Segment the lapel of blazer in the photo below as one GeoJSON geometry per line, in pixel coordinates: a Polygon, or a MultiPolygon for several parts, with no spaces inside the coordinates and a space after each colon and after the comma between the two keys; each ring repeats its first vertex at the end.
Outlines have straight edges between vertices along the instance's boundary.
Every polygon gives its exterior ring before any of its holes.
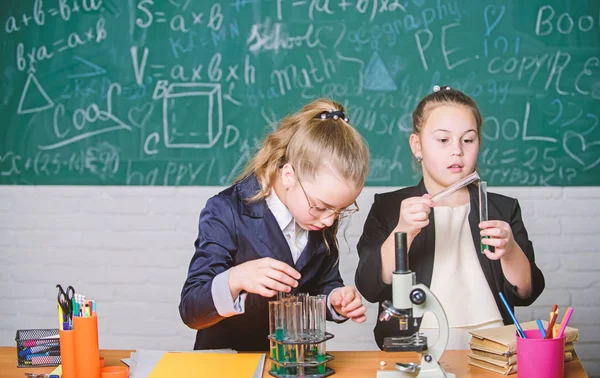
{"type": "Polygon", "coordinates": [[[264,245],[266,249],[255,251],[262,257],[271,257],[284,262],[291,266],[294,265],[290,249],[280,228],[274,216],[269,209],[264,199],[252,202],[244,200],[253,196],[260,188],[259,184],[254,176],[252,176],[242,182],[240,187],[241,207],[241,212],[244,217],[249,229],[264,245]]]}
{"type": "MultiPolygon", "coordinates": [[[[475,249],[479,262],[487,282],[493,294],[494,293],[499,291],[495,284],[494,279],[494,266],[491,261],[485,254],[481,253],[481,246],[480,242],[481,238],[480,233],[480,229],[478,225],[480,223],[479,210],[479,193],[477,184],[470,184],[468,188],[470,199],[470,211],[468,219],[475,249]]],[[[489,204],[489,198],[488,201],[488,215],[492,208],[489,204]]]]}
{"type": "MultiPolygon", "coordinates": [[[[309,231],[308,236],[308,241],[306,247],[305,247],[295,265],[296,270],[300,272],[306,267],[311,260],[313,256],[322,253],[326,253],[326,246],[322,235],[322,231],[309,231]]],[[[333,241],[330,241],[330,248],[332,245],[333,241]]]]}

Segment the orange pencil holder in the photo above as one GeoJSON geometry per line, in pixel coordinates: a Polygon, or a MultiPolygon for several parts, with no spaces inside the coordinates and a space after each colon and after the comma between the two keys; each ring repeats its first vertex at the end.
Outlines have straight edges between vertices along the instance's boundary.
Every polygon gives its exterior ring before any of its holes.
{"type": "Polygon", "coordinates": [[[129,370],[127,367],[121,366],[109,366],[101,369],[101,378],[128,378],[129,376],[129,370]]]}
{"type": "MultiPolygon", "coordinates": [[[[75,352],[75,363],[76,377],[72,378],[100,378],[100,361],[98,337],[97,315],[86,317],[73,317],[73,328],[75,352]]],[[[70,378],[65,376],[63,378],[70,378]]]]}
{"type": "Polygon", "coordinates": [[[60,350],[62,369],[62,378],[76,378],[75,357],[75,351],[74,330],[59,330],[60,344],[60,350]]]}

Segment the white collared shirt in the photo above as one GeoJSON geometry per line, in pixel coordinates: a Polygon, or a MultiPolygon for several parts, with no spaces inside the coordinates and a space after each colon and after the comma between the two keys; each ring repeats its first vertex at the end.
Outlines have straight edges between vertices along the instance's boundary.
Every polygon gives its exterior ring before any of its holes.
{"type": "Polygon", "coordinates": [[[301,228],[296,222],[289,210],[281,201],[275,192],[272,190],[271,194],[265,199],[268,207],[274,216],[283,234],[290,249],[294,263],[296,263],[306,246],[308,241],[308,231],[301,228]]]}

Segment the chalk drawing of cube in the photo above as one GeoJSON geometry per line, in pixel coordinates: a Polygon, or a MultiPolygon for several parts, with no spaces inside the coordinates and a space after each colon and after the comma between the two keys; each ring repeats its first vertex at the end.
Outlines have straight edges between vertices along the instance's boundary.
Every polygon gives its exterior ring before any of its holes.
{"type": "Polygon", "coordinates": [[[163,131],[166,148],[187,148],[206,149],[212,147],[221,136],[223,127],[223,118],[221,94],[221,85],[208,83],[175,83],[169,85],[168,93],[163,100],[163,131]]]}

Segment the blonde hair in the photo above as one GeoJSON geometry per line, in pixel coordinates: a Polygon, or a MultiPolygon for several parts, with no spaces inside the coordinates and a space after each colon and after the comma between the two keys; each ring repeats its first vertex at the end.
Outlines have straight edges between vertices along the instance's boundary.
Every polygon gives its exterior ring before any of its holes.
{"type": "Polygon", "coordinates": [[[298,112],[283,119],[277,129],[266,137],[257,153],[250,161],[236,182],[240,181],[253,174],[261,184],[261,190],[248,200],[254,201],[268,196],[271,192],[274,180],[280,167],[287,163],[291,163],[297,175],[305,179],[312,180],[320,167],[326,165],[341,178],[348,180],[357,186],[363,187],[368,173],[368,149],[361,135],[351,126],[341,118],[335,119],[331,118],[321,119],[320,115],[331,110],[345,112],[342,105],[331,100],[320,98],[306,105],[298,112]]]}
{"type": "MultiPolygon", "coordinates": [[[[363,187],[368,173],[369,157],[368,148],[362,136],[349,124],[340,117],[332,118],[321,118],[322,113],[332,111],[346,112],[341,104],[328,99],[320,98],[306,105],[296,113],[285,117],[280,123],[279,127],[265,138],[258,152],[251,160],[236,181],[238,182],[254,174],[261,185],[261,191],[247,200],[254,201],[267,197],[271,192],[279,169],[288,162],[294,167],[296,175],[302,178],[312,180],[321,167],[326,166],[342,179],[348,180],[358,187],[363,187]]],[[[336,235],[340,221],[336,219],[332,226],[322,230],[325,243],[328,249],[331,241],[338,247],[336,235]],[[326,229],[331,232],[329,238],[326,229]]]]}

